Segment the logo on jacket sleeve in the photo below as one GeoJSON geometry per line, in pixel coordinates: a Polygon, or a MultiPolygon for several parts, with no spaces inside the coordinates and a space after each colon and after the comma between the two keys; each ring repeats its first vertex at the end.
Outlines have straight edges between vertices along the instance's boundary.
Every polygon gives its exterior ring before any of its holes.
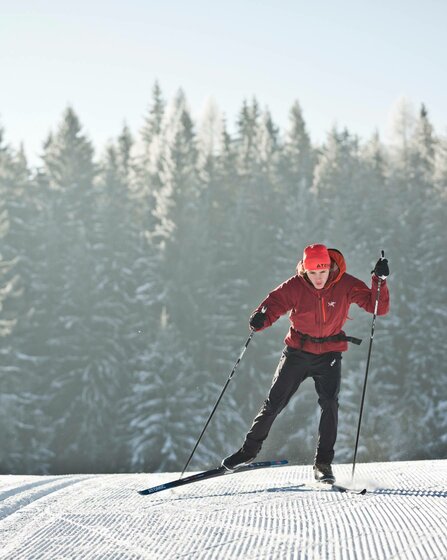
{"type": "Polygon", "coordinates": [[[328,307],[330,307],[334,308],[336,303],[336,301],[329,301],[328,303],[328,307]]]}

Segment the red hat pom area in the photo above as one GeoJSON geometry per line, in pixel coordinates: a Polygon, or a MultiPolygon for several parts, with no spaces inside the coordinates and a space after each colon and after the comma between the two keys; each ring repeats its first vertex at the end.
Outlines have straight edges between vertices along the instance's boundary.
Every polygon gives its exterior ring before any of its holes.
{"type": "Polygon", "coordinates": [[[312,270],[316,270],[329,269],[331,261],[330,256],[328,250],[326,246],[321,244],[314,244],[308,246],[304,249],[303,258],[303,266],[306,271],[312,270]]]}

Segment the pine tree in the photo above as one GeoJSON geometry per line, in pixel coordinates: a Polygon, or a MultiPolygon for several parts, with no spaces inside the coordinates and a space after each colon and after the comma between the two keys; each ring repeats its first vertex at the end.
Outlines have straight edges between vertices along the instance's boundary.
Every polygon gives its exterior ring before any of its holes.
{"type": "MultiPolygon", "coordinates": [[[[203,128],[199,148],[198,169],[201,180],[200,198],[201,250],[203,261],[198,278],[197,291],[200,295],[200,336],[201,344],[197,349],[199,367],[204,373],[203,379],[204,399],[210,412],[227,379],[247,335],[247,306],[241,295],[245,288],[244,283],[240,276],[238,253],[240,249],[239,224],[236,216],[238,181],[235,165],[236,155],[234,144],[227,131],[225,122],[220,120],[215,108],[211,107],[211,113],[206,121],[206,142],[203,138],[203,128]]],[[[203,445],[214,452],[214,460],[219,459],[239,444],[245,425],[241,409],[246,404],[240,389],[240,379],[247,375],[244,362],[240,373],[230,385],[204,438],[203,445]]]]}
{"type": "Polygon", "coordinates": [[[315,156],[299,102],[297,100],[291,108],[289,116],[289,123],[284,144],[283,157],[281,172],[284,183],[284,191],[293,221],[290,234],[297,238],[301,237],[305,228],[305,217],[311,203],[310,190],[312,185],[315,160],[315,156]]]}
{"type": "MultiPolygon", "coordinates": [[[[0,408],[1,414],[0,419],[2,427],[0,443],[0,472],[5,473],[18,467],[16,454],[16,450],[11,443],[17,440],[19,431],[17,410],[20,406],[20,399],[17,395],[19,388],[14,381],[14,375],[17,371],[10,350],[2,345],[1,354],[0,377],[2,389],[0,396],[0,408]]],[[[5,259],[3,248],[3,243],[9,229],[9,214],[6,199],[10,173],[11,159],[9,148],[3,142],[3,129],[0,127],[0,238],[2,242],[2,251],[0,255],[0,336],[4,338],[11,334],[16,322],[15,317],[5,309],[5,304],[16,283],[14,276],[14,263],[5,259]]]]}
{"type": "MultiPolygon", "coordinates": [[[[0,127],[0,239],[5,237],[10,230],[10,202],[13,196],[14,182],[14,171],[11,151],[9,147],[3,143],[4,130],[0,127]]],[[[5,299],[9,296],[11,296],[18,279],[13,272],[15,264],[14,259],[14,255],[5,255],[4,249],[5,245],[3,240],[2,247],[2,253],[0,253],[0,264],[1,278],[0,291],[0,312],[2,312],[0,323],[0,336],[6,336],[10,334],[15,325],[16,321],[14,315],[8,317],[5,312],[4,305],[5,299]]]]}
{"type": "Polygon", "coordinates": [[[156,81],[153,87],[152,94],[152,98],[148,113],[145,118],[143,127],[141,132],[141,136],[146,146],[149,147],[154,140],[156,138],[161,134],[162,126],[166,103],[165,103],[159,83],[156,81]]]}
{"type": "Polygon", "coordinates": [[[176,324],[185,324],[186,319],[189,318],[189,328],[195,328],[190,324],[194,319],[194,308],[191,291],[191,283],[200,264],[200,253],[195,250],[197,242],[200,238],[200,225],[197,220],[199,189],[197,174],[197,149],[194,125],[189,113],[184,93],[180,91],[174,101],[163,132],[163,152],[160,156],[159,171],[160,188],[155,194],[155,207],[153,213],[155,220],[152,240],[161,250],[160,273],[166,291],[168,313],[176,324]]]}
{"type": "Polygon", "coordinates": [[[45,207],[47,226],[44,233],[45,267],[41,272],[47,298],[40,310],[43,340],[42,344],[47,350],[49,359],[48,376],[48,411],[52,418],[55,429],[53,444],[55,456],[52,467],[55,472],[105,470],[109,468],[110,427],[114,409],[110,405],[116,398],[118,383],[115,360],[104,328],[107,321],[101,308],[104,283],[101,273],[104,240],[98,228],[98,192],[93,185],[97,170],[93,160],[93,148],[82,132],[79,119],[70,107],[65,113],[57,133],[47,141],[43,158],[45,166],[40,181],[46,192],[45,207]]]}
{"type": "Polygon", "coordinates": [[[410,200],[406,210],[411,231],[407,233],[411,245],[406,252],[414,254],[411,263],[423,263],[423,266],[416,266],[413,274],[406,274],[407,293],[409,297],[406,303],[406,331],[408,353],[406,379],[403,385],[403,397],[412,409],[412,422],[416,421],[419,429],[409,437],[409,418],[405,416],[400,420],[405,436],[402,442],[410,456],[429,458],[439,451],[439,442],[432,438],[443,418],[439,413],[438,405],[444,392],[444,384],[435,373],[442,362],[446,349],[443,331],[443,310],[447,294],[442,282],[429,289],[432,279],[441,278],[447,273],[444,259],[440,257],[444,249],[443,236],[444,230],[445,202],[435,188],[435,158],[437,142],[426,108],[422,105],[411,141],[409,175],[407,184],[410,200]],[[421,301],[421,305],[414,304],[421,301]]]}
{"type": "Polygon", "coordinates": [[[110,378],[108,430],[106,438],[108,449],[103,452],[110,470],[127,470],[130,462],[126,456],[126,427],[123,422],[122,400],[127,396],[132,379],[132,367],[139,350],[139,343],[143,332],[147,331],[144,314],[147,309],[146,299],[138,297],[143,278],[146,285],[149,279],[147,262],[142,247],[146,245],[138,216],[138,204],[134,198],[131,185],[134,166],[132,154],[133,142],[129,129],[125,126],[116,143],[108,146],[97,183],[98,208],[95,227],[98,250],[95,282],[98,287],[95,303],[96,321],[101,330],[101,339],[97,341],[102,347],[101,352],[104,356],[103,362],[110,378]]]}
{"type": "MultiPolygon", "coordinates": [[[[433,277],[444,277],[446,273],[445,266],[445,259],[441,257],[439,252],[443,247],[442,241],[445,237],[444,226],[447,202],[447,140],[445,136],[438,139],[435,153],[434,186],[430,203],[431,207],[431,217],[434,227],[426,241],[425,250],[429,250],[430,264],[435,267],[433,277]]],[[[432,394],[432,402],[430,408],[433,413],[430,423],[433,430],[429,447],[431,457],[437,458],[446,456],[447,448],[447,399],[445,393],[445,385],[444,380],[445,376],[440,375],[435,378],[436,385],[432,394]]],[[[436,372],[439,363],[443,363],[445,352],[445,289],[441,285],[441,289],[431,293],[430,304],[430,315],[432,315],[431,328],[432,335],[436,342],[436,355],[431,359],[436,372]]]]}
{"type": "MultiPolygon", "coordinates": [[[[151,101],[148,113],[145,118],[145,122],[140,134],[142,142],[142,151],[134,163],[135,173],[132,187],[134,187],[136,198],[139,198],[142,205],[141,214],[146,217],[150,208],[149,212],[152,212],[155,205],[154,197],[156,192],[160,187],[159,173],[160,171],[161,155],[163,148],[163,142],[162,137],[163,123],[166,117],[166,104],[158,82],[156,82],[153,88],[151,101]]],[[[148,227],[152,230],[152,227],[145,223],[143,228],[148,227]]],[[[143,218],[144,223],[147,218],[143,218]]]]}
{"type": "Polygon", "coordinates": [[[342,248],[352,234],[352,230],[356,231],[360,228],[361,216],[359,209],[362,194],[359,190],[360,181],[359,142],[358,138],[351,135],[347,129],[340,132],[334,127],[329,134],[327,141],[320,153],[315,171],[313,187],[312,188],[317,198],[318,211],[314,219],[314,227],[320,229],[322,238],[326,239],[330,246],[342,248]]]}
{"type": "Polygon", "coordinates": [[[187,458],[191,438],[205,414],[202,403],[196,407],[193,419],[188,413],[190,401],[198,402],[204,382],[203,372],[199,371],[193,357],[200,345],[200,340],[196,337],[201,319],[199,312],[200,301],[195,289],[202,256],[199,216],[199,203],[200,190],[197,172],[197,156],[196,135],[184,94],[180,90],[165,117],[160,138],[161,150],[155,165],[158,175],[154,192],[153,225],[148,238],[157,266],[157,284],[153,287],[157,296],[157,304],[151,311],[152,316],[160,321],[146,350],[136,362],[132,393],[125,405],[126,410],[135,412],[130,414],[129,426],[141,428],[129,439],[133,465],[148,464],[151,469],[168,468],[181,468],[181,457],[187,458]],[[150,458],[153,441],[159,442],[163,451],[159,458],[150,458]],[[164,418],[163,429],[159,423],[159,418],[164,418]],[[184,399],[185,408],[179,405],[184,399]],[[147,406],[148,401],[152,405],[149,410],[147,406]]]}
{"type": "MultiPolygon", "coordinates": [[[[177,342],[181,334],[165,312],[160,318],[160,323],[151,345],[139,355],[140,361],[135,371],[134,381],[126,408],[129,412],[129,428],[132,434],[129,438],[131,458],[131,469],[136,470],[159,471],[179,470],[183,468],[191,452],[213,404],[208,402],[212,381],[203,378],[199,385],[194,362],[187,348],[183,349],[177,342]]],[[[216,463],[217,444],[214,433],[213,439],[204,439],[198,448],[189,468],[205,468],[216,463]]],[[[219,414],[221,419],[225,411],[220,410],[219,414]]]]}
{"type": "Polygon", "coordinates": [[[1,444],[0,468],[4,472],[46,472],[49,458],[47,421],[43,412],[41,399],[39,395],[41,357],[39,349],[32,346],[34,318],[34,296],[35,280],[33,267],[35,227],[33,220],[37,213],[35,195],[23,148],[17,152],[2,144],[0,138],[0,203],[4,208],[0,211],[1,219],[2,250],[3,262],[0,256],[0,270],[3,274],[0,290],[1,329],[0,334],[3,338],[0,374],[2,381],[1,408],[3,417],[2,432],[5,439],[1,444]]]}

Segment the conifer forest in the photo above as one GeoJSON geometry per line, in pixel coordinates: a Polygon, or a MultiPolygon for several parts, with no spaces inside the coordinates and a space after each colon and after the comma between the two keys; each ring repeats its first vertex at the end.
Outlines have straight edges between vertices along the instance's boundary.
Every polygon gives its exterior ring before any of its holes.
{"type": "MultiPolygon", "coordinates": [[[[248,318],[267,293],[292,275],[306,245],[321,242],[344,253],[348,272],[370,284],[371,272],[383,248],[389,261],[390,314],[377,318],[358,456],[359,462],[446,458],[447,454],[447,268],[446,263],[447,139],[432,128],[429,109],[422,104],[414,116],[403,107],[396,119],[392,143],[378,136],[359,138],[354,131],[332,127],[322,143],[313,143],[298,100],[290,109],[288,124],[281,130],[268,110],[259,106],[256,98],[242,102],[236,122],[231,124],[212,106],[201,119],[194,119],[183,91],[169,100],[155,83],[139,130],[131,132],[126,125],[107,146],[93,147],[74,108],[68,107],[42,145],[39,165],[29,166],[24,148],[8,145],[8,131],[0,127],[0,473],[33,474],[181,471],[248,336],[248,318]]],[[[289,320],[285,315],[269,329],[255,334],[192,460],[189,470],[211,468],[242,445],[243,438],[265,397],[284,345],[289,320]]],[[[306,381],[277,419],[259,457],[309,464],[313,461],[319,415],[317,396],[311,379],[306,381]]],[[[345,331],[364,340],[344,354],[336,463],[352,461],[370,334],[372,316],[353,305],[345,331]]]]}

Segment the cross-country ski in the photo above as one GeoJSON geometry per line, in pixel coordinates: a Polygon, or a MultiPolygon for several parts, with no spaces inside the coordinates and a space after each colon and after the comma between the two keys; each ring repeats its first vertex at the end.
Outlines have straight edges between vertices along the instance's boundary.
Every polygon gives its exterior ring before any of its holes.
{"type": "Polygon", "coordinates": [[[334,483],[320,482],[309,482],[301,485],[302,490],[328,491],[336,491],[336,492],[353,494],[364,495],[368,492],[366,488],[359,488],[349,487],[334,483]]]}
{"type": "Polygon", "coordinates": [[[222,466],[209,470],[200,472],[187,477],[178,479],[146,489],[137,491],[141,495],[147,495],[157,493],[166,490],[193,483],[202,481],[221,476],[251,471],[264,468],[275,467],[286,465],[289,461],[285,460],[279,460],[277,461],[265,461],[252,463],[248,465],[239,467],[237,470],[231,471],[222,466]]]}

